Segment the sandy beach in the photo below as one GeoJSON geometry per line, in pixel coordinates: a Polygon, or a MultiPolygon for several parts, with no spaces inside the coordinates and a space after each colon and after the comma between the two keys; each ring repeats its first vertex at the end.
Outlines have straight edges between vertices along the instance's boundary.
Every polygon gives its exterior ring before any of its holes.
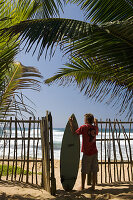
{"type": "MultiPolygon", "coordinates": [[[[60,164],[59,160],[55,160],[55,172],[57,191],[56,196],[52,196],[47,192],[44,190],[39,186],[33,185],[31,184],[21,183],[17,181],[16,182],[6,181],[6,177],[2,177],[2,179],[0,182],[0,199],[5,200],[9,200],[13,199],[18,200],[34,200],[55,199],[60,200],[67,199],[65,200],[82,199],[105,200],[111,199],[115,200],[124,199],[133,199],[133,182],[118,182],[114,184],[113,183],[107,184],[99,184],[96,186],[96,190],[93,192],[91,191],[90,186],[85,185],[85,190],[81,191],[78,191],[79,188],[81,183],[80,176],[80,167],[76,183],[72,191],[70,192],[66,192],[64,191],[60,182],[60,167],[59,169],[60,164]]],[[[127,166],[125,166],[125,174],[127,177],[126,168],[127,166]]],[[[41,175],[39,176],[38,177],[41,183],[41,175]]],[[[31,181],[31,176],[29,178],[31,181]]]]}

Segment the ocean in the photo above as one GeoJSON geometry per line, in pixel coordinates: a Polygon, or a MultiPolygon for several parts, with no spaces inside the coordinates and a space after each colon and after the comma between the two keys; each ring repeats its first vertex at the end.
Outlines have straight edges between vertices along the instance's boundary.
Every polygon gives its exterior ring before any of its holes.
{"type": "MultiPolygon", "coordinates": [[[[105,141],[97,141],[98,157],[99,160],[105,160],[105,147],[106,149],[106,159],[108,159],[108,155],[111,159],[114,159],[114,148],[115,146],[116,157],[117,155],[117,160],[121,160],[120,153],[120,151],[117,140],[115,140],[113,144],[112,140],[105,143],[105,141]],[[102,159],[101,156],[101,150],[102,152],[102,159]]],[[[54,159],[60,160],[60,152],[62,140],[64,132],[64,128],[54,128],[53,130],[53,134],[54,154],[54,159]]],[[[128,140],[122,140],[121,142],[120,140],[120,145],[122,153],[122,154],[124,160],[128,160],[128,156],[130,159],[130,154],[131,155],[133,156],[132,150],[133,146],[133,140],[130,141],[131,149],[131,154],[130,153],[129,149],[129,145],[128,140]]],[[[34,157],[36,154],[38,158],[41,158],[41,142],[37,143],[37,141],[30,141],[30,157],[34,157]],[[33,146],[35,146],[38,145],[38,150],[36,151],[33,150],[33,146]]],[[[24,147],[22,152],[21,148],[22,150],[22,140],[18,140],[17,143],[18,148],[17,151],[17,155],[18,157],[24,154],[24,147]]],[[[15,144],[13,140],[12,140],[10,144],[10,156],[13,157],[14,155],[14,146],[15,144]]],[[[4,143],[1,139],[0,141],[0,157],[3,157],[3,149],[4,143]]],[[[4,154],[5,154],[5,157],[8,156],[9,150],[9,141],[6,141],[6,146],[4,154]]],[[[28,141],[25,141],[25,152],[27,152],[27,149],[28,141]]],[[[107,128],[106,133],[106,138],[109,138],[109,131],[107,128]]],[[[105,132],[103,128],[102,133],[102,137],[104,140],[105,134],[105,132]]],[[[22,137],[22,132],[20,131],[18,131],[18,137],[22,137]]],[[[124,139],[125,136],[121,131],[120,135],[121,136],[119,137],[124,139]]],[[[96,139],[100,139],[101,137],[101,133],[100,131],[96,139]]],[[[16,136],[15,135],[15,130],[12,130],[12,137],[16,136]]],[[[114,136],[119,135],[119,130],[116,130],[118,131],[114,133],[114,136]]],[[[26,129],[25,134],[25,136],[28,136],[28,129],[26,129]]],[[[131,131],[131,138],[133,138],[133,128],[131,131]]],[[[31,129],[31,137],[33,136],[33,129],[31,129]]],[[[8,137],[9,135],[9,130],[6,130],[7,134],[8,137]]],[[[34,130],[35,132],[35,136],[37,136],[37,130],[34,130]]],[[[129,131],[127,128],[126,130],[127,136],[129,131]]],[[[80,143],[82,143],[82,137],[80,137],[80,143]]],[[[80,159],[82,156],[82,152],[80,155],[80,159]]],[[[110,137],[111,139],[112,137],[112,133],[110,137]]]]}
{"type": "MultiPolygon", "coordinates": [[[[101,141],[97,141],[96,143],[98,151],[98,159],[101,160],[101,150],[102,152],[102,160],[105,160],[105,146],[106,148],[106,159],[108,159],[108,155],[110,155],[110,159],[114,160],[114,150],[113,152],[114,145],[115,143],[115,150],[117,158],[117,160],[121,160],[118,143],[116,139],[114,142],[114,143],[111,141],[105,144],[105,143],[103,140],[101,145],[101,141]]],[[[60,154],[61,144],[64,132],[64,128],[54,128],[53,131],[54,150],[54,158],[56,159],[60,159],[60,154]]],[[[128,160],[128,156],[130,159],[130,156],[128,140],[121,140],[120,142],[120,146],[122,151],[122,155],[124,160],[128,160]]],[[[133,140],[130,140],[131,149],[131,153],[133,157],[133,140]]],[[[122,139],[126,138],[125,137],[122,130],[121,129],[120,135],[119,137],[122,139]]],[[[102,139],[104,139],[105,137],[105,129],[103,129],[102,132],[102,139]]],[[[109,129],[106,129],[106,138],[108,138],[109,138],[109,129]]],[[[117,130],[117,134],[115,131],[114,136],[115,139],[116,137],[116,133],[118,139],[119,132],[118,128],[117,130]]],[[[99,132],[97,136],[97,139],[101,139],[101,132],[99,132]]],[[[131,138],[133,138],[133,129],[131,129],[130,132],[131,138]]],[[[82,144],[82,136],[80,136],[80,148],[82,144]]],[[[125,130],[128,136],[129,133],[129,130],[127,129],[125,129],[125,130]]],[[[82,157],[82,153],[80,153],[80,160],[82,157]]],[[[112,134],[110,134],[110,138],[111,140],[112,138],[112,134]]]]}

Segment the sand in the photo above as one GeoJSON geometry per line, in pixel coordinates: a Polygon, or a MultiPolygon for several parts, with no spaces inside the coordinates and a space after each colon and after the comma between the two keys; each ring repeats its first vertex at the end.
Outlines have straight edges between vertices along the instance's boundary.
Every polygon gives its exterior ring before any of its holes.
{"type": "MultiPolygon", "coordinates": [[[[55,173],[57,188],[57,193],[55,197],[50,195],[49,193],[44,190],[39,186],[37,186],[30,184],[21,183],[16,181],[17,182],[6,181],[4,176],[2,181],[0,181],[0,199],[5,200],[13,200],[11,199],[18,200],[39,200],[37,199],[44,200],[52,199],[63,200],[76,200],[80,199],[97,200],[110,200],[108,199],[117,200],[124,199],[129,200],[133,199],[133,182],[127,182],[127,181],[122,183],[108,184],[97,184],[96,189],[93,193],[88,185],[85,186],[85,190],[81,191],[78,191],[79,188],[81,183],[80,176],[80,168],[79,170],[78,177],[75,185],[73,189],[73,191],[69,192],[64,191],[60,182],[60,176],[59,161],[55,160],[55,173]]],[[[125,173],[127,176],[126,169],[127,165],[126,167],[125,165],[125,173]]]]}

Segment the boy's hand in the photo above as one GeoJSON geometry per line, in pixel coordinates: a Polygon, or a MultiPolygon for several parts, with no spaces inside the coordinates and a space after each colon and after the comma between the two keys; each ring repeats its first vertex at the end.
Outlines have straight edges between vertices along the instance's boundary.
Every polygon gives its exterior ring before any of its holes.
{"type": "Polygon", "coordinates": [[[73,118],[71,116],[69,119],[70,126],[72,127],[73,125],[73,118]]]}
{"type": "Polygon", "coordinates": [[[94,125],[97,126],[98,125],[98,121],[95,117],[94,119],[94,125]]]}
{"type": "Polygon", "coordinates": [[[71,117],[69,118],[70,128],[73,134],[74,134],[76,129],[75,128],[73,122],[74,118],[73,120],[73,117],[71,117]]]}

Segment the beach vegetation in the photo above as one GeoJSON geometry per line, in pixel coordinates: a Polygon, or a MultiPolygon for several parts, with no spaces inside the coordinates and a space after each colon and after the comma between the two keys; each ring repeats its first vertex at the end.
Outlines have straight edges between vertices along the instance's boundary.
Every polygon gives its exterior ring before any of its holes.
{"type": "MultiPolygon", "coordinates": [[[[26,176],[27,172],[26,170],[22,171],[21,167],[16,166],[18,167],[17,168],[12,166],[13,165],[9,165],[9,166],[5,164],[4,165],[0,165],[0,174],[1,172],[3,176],[6,176],[8,172],[8,175],[12,175],[12,173],[15,174],[15,171],[17,175],[20,175],[23,171],[24,176],[25,174],[26,176]]],[[[31,171],[28,172],[30,176],[32,173],[31,171]]]]}

